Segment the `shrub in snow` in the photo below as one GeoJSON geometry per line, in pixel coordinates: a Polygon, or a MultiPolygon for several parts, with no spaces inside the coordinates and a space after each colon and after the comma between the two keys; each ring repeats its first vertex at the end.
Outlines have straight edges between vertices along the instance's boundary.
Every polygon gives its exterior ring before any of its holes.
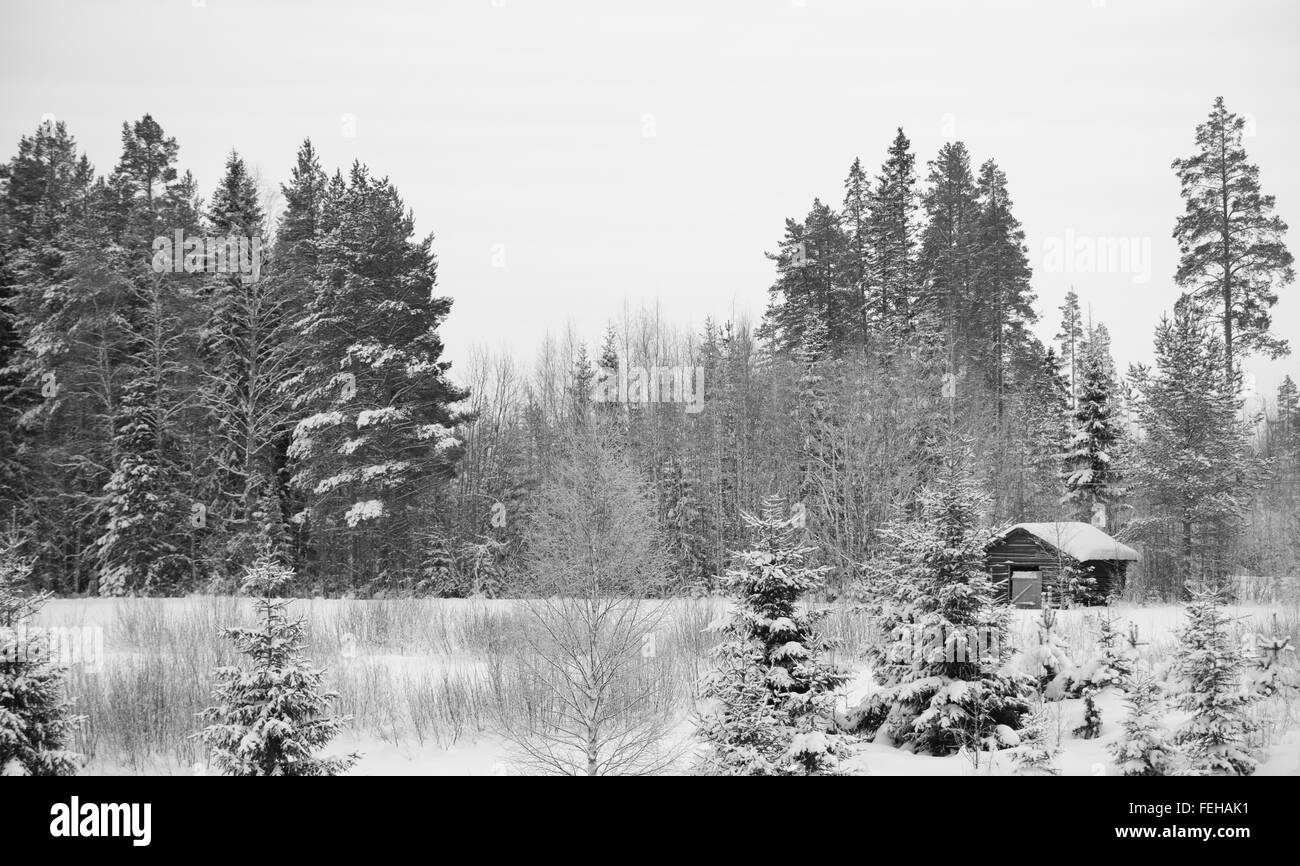
{"type": "Polygon", "coordinates": [[[1246,748],[1246,739],[1258,729],[1247,713],[1247,707],[1256,697],[1242,688],[1242,657],[1228,630],[1230,620],[1221,607],[1221,589],[1193,590],[1191,602],[1186,607],[1187,621],[1181,632],[1173,672],[1181,691],[1178,707],[1193,714],[1177,733],[1177,742],[1184,747],[1188,760],[1188,772],[1195,774],[1250,775],[1259,764],[1246,748]]]}
{"type": "Polygon", "coordinates": [[[783,516],[784,506],[779,497],[765,500],[761,516],[744,514],[745,523],[756,533],[755,547],[737,555],[737,565],[724,576],[723,583],[735,604],[721,629],[726,638],[716,650],[716,667],[703,684],[702,697],[706,707],[699,720],[699,734],[706,743],[705,768],[708,772],[741,775],[809,775],[834,772],[843,737],[829,731],[834,692],[846,678],[821,657],[825,644],[815,629],[816,614],[797,608],[799,598],[822,583],[822,569],[804,565],[810,549],[796,546],[792,524],[783,516]]]}
{"type": "Polygon", "coordinates": [[[1102,717],[1096,702],[1097,695],[1106,688],[1125,685],[1132,674],[1135,656],[1130,646],[1114,629],[1114,621],[1103,614],[1098,623],[1098,656],[1078,669],[1074,677],[1085,702],[1085,714],[1083,723],[1072,732],[1077,736],[1087,740],[1100,736],[1102,717]]]}
{"type": "Polygon", "coordinates": [[[1035,635],[1030,644],[1018,657],[1017,666],[1022,672],[1033,678],[1041,695],[1048,700],[1060,700],[1068,695],[1076,672],[1076,666],[1070,655],[1068,644],[1055,630],[1057,619],[1056,611],[1049,604],[1045,604],[1037,621],[1035,635]]]}
{"type": "Polygon", "coordinates": [[[1073,734],[1077,737],[1084,739],[1092,739],[1100,736],[1101,726],[1101,715],[1095,699],[1099,689],[1089,684],[1083,687],[1083,697],[1085,704],[1085,712],[1083,721],[1081,725],[1073,729],[1073,734]]]}
{"type": "Polygon", "coordinates": [[[1248,688],[1260,698],[1269,698],[1285,690],[1294,690],[1297,686],[1297,679],[1295,670],[1284,665],[1283,660],[1286,655],[1295,651],[1289,636],[1282,636],[1279,632],[1275,613],[1273,633],[1267,636],[1261,633],[1243,635],[1243,656],[1247,662],[1245,676],[1248,688]]]}
{"type": "Polygon", "coordinates": [[[0,774],[46,776],[75,774],[81,757],[67,748],[68,742],[82,719],[72,712],[72,702],[65,698],[64,671],[50,660],[48,644],[39,632],[28,631],[27,625],[48,598],[48,594],[29,594],[24,591],[32,569],[32,562],[18,555],[16,540],[0,539],[0,774]]]}
{"type": "Polygon", "coordinates": [[[1127,714],[1123,723],[1121,736],[1106,746],[1124,776],[1161,776],[1170,774],[1175,766],[1177,752],[1162,723],[1162,701],[1158,684],[1148,675],[1138,675],[1127,682],[1127,714]]]}
{"type": "Polygon", "coordinates": [[[1007,636],[1008,608],[993,602],[993,588],[984,568],[984,549],[991,534],[980,526],[979,513],[984,500],[970,480],[961,476],[954,459],[945,476],[919,493],[917,511],[883,530],[892,543],[882,562],[873,565],[867,593],[887,640],[869,648],[868,655],[882,689],[867,698],[854,714],[861,730],[914,746],[915,750],[943,754],[962,747],[995,748],[1001,745],[994,734],[999,724],[1017,730],[1031,694],[1030,678],[1006,665],[1010,655],[1007,636]]]}
{"type": "Polygon", "coordinates": [[[1059,775],[1059,769],[1055,765],[1055,760],[1060,751],[1059,744],[1050,729],[1050,718],[1044,704],[1040,704],[1033,712],[1028,715],[1026,723],[1018,735],[1019,743],[1013,755],[1013,764],[1016,775],[1038,776],[1059,775]]]}
{"type": "Polygon", "coordinates": [[[249,570],[244,587],[256,595],[254,606],[260,620],[260,628],[224,628],[222,634],[253,662],[251,668],[227,667],[216,669],[215,703],[201,713],[208,725],[195,735],[210,748],[212,761],[223,774],[242,776],[333,776],[348,770],[359,758],[355,753],[340,757],[317,757],[316,753],[332,740],[349,718],[329,716],[328,709],[338,696],[324,688],[324,672],[315,668],[303,653],[305,619],[290,619],[285,611],[292,600],[272,596],[293,579],[293,572],[264,554],[249,570]]]}

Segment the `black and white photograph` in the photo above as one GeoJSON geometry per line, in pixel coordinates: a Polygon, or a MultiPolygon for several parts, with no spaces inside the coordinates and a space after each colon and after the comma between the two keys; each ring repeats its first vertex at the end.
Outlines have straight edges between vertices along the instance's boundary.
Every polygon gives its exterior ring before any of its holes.
{"type": "MultiPolygon", "coordinates": [[[[1206,777],[1300,777],[1300,300],[1293,253],[1300,247],[1300,5],[1282,0],[626,0],[280,0],[0,0],[0,777],[0,799],[41,803],[14,829],[50,844],[146,849],[166,836],[168,800],[220,789],[210,777],[331,776],[296,788],[294,798],[377,797],[366,777],[475,777],[602,776],[871,778],[822,797],[904,812],[910,785],[990,804],[983,825],[1060,843],[1074,821],[1051,807],[1105,787],[1083,839],[1175,838],[1227,848],[1269,833],[1255,802],[1268,782],[1227,783],[1206,777]],[[1124,778],[1103,783],[1017,781],[1024,776],[1124,778]]],[[[287,797],[281,781],[240,786],[264,805],[287,797]]],[[[808,797],[756,781],[755,803],[808,797]]]]}

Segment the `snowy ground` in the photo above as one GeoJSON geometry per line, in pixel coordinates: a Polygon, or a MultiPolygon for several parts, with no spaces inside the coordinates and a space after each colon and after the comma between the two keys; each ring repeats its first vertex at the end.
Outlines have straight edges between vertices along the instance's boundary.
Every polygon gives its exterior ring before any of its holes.
{"type": "MultiPolygon", "coordinates": [[[[308,621],[312,657],[327,669],[343,710],[355,717],[347,735],[339,738],[331,752],[359,751],[363,755],[353,773],[370,775],[508,775],[514,772],[508,751],[487,722],[493,672],[511,649],[510,634],[518,627],[519,611],[511,601],[429,600],[308,600],[294,606],[308,621]]],[[[91,756],[87,773],[203,774],[205,758],[189,735],[197,726],[194,715],[207,703],[211,668],[234,661],[216,628],[248,621],[248,603],[239,599],[198,597],[185,599],[68,599],[51,602],[42,614],[42,624],[102,629],[104,654],[98,665],[73,665],[69,686],[88,722],[79,747],[91,756]]],[[[1057,763],[1064,775],[1116,775],[1105,747],[1118,733],[1124,710],[1120,694],[1107,690],[1099,700],[1104,725],[1100,739],[1080,740],[1070,734],[1084,715],[1081,699],[1048,703],[1061,750],[1057,763]]],[[[687,692],[708,667],[707,649],[714,639],[704,628],[720,612],[717,601],[672,601],[672,621],[659,641],[664,677],[687,692]]],[[[1009,757],[981,755],[978,767],[967,756],[918,756],[888,745],[863,743],[848,764],[852,772],[873,775],[958,775],[1010,773],[1009,757]]],[[[1300,775],[1300,708],[1274,700],[1263,716],[1265,758],[1261,775],[1300,775]]],[[[1183,613],[1177,605],[1115,607],[1121,630],[1134,621],[1144,642],[1142,661],[1158,670],[1170,659],[1183,613]]],[[[860,653],[866,626],[846,610],[827,619],[827,626],[844,644],[836,659],[856,671],[843,696],[847,707],[874,688],[860,653]]],[[[1060,611],[1058,628],[1076,661],[1090,657],[1098,610],[1060,611]]],[[[1257,606],[1236,608],[1242,630],[1279,630],[1296,636],[1300,611],[1295,604],[1270,608],[1257,606]]],[[[1013,639],[1022,642],[1034,633],[1035,612],[1017,611],[1013,639]]],[[[688,738],[687,705],[684,701],[681,735],[688,738]]]]}

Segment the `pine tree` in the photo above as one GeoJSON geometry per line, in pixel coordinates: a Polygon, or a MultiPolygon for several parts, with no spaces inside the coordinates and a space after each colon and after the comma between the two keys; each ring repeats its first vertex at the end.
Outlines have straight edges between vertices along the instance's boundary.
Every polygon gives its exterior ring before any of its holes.
{"type": "Polygon", "coordinates": [[[1070,694],[1077,671],[1077,667],[1071,655],[1068,643],[1056,628],[1058,615],[1056,609],[1045,603],[1035,626],[1035,636],[1026,648],[1018,661],[1021,670],[1036,682],[1038,692],[1047,700],[1059,700],[1070,694]]]}
{"type": "Polygon", "coordinates": [[[876,317],[882,332],[906,336],[914,330],[920,278],[917,258],[920,229],[918,218],[919,206],[915,161],[910,142],[899,127],[872,191],[868,228],[871,254],[871,282],[878,292],[876,317]]]}
{"type": "MultiPolygon", "coordinates": [[[[1193,310],[1180,303],[1172,320],[1163,318],[1155,334],[1156,369],[1135,368],[1132,377],[1136,390],[1136,417],[1145,435],[1133,447],[1133,487],[1142,491],[1146,514],[1129,525],[1131,535],[1148,543],[1148,552],[1166,558],[1175,551],[1180,561],[1175,569],[1165,562],[1164,569],[1186,576],[1217,579],[1227,574],[1230,554],[1250,495],[1260,480],[1260,464],[1249,448],[1250,431],[1238,415],[1241,405],[1235,386],[1226,385],[1216,360],[1222,356],[1218,339],[1206,333],[1193,310]]],[[[1161,562],[1154,562],[1152,571],[1160,574],[1161,562]]]]}
{"type": "Polygon", "coordinates": [[[860,160],[855,158],[844,184],[845,193],[840,217],[844,239],[845,260],[840,270],[851,292],[847,299],[849,307],[846,313],[854,323],[854,330],[858,344],[866,346],[873,330],[886,326],[878,311],[873,314],[873,288],[871,280],[874,273],[871,231],[871,193],[870,184],[860,160]]]}
{"type": "Polygon", "coordinates": [[[318,247],[322,232],[321,220],[329,182],[310,139],[306,139],[299,148],[289,183],[280,185],[285,207],[278,226],[275,248],[277,268],[305,281],[313,273],[318,260],[318,247]]]}
{"type": "Polygon", "coordinates": [[[1060,752],[1059,744],[1053,737],[1050,727],[1051,720],[1045,704],[1040,703],[1034,710],[1027,715],[1025,725],[1018,734],[1018,745],[1012,757],[1016,775],[1029,776],[1055,776],[1061,773],[1055,762],[1060,752]]]}
{"type": "Polygon", "coordinates": [[[103,194],[93,186],[93,170],[62,123],[43,123],[33,135],[21,138],[17,153],[3,168],[7,176],[0,189],[0,335],[11,344],[0,363],[0,506],[7,519],[29,527],[39,572],[50,588],[83,591],[90,578],[89,558],[81,554],[98,532],[97,499],[106,477],[103,468],[111,462],[108,446],[112,397],[102,386],[120,345],[119,282],[99,278],[107,240],[88,226],[103,194]]]}
{"type": "Polygon", "coordinates": [[[214,704],[201,713],[208,725],[194,735],[211,749],[211,759],[222,774],[241,776],[333,776],[347,771],[360,757],[355,753],[339,757],[318,757],[317,753],[339,733],[350,717],[332,717],[327,712],[338,695],[324,688],[324,672],[314,667],[304,654],[305,618],[291,619],[286,611],[292,599],[276,597],[293,579],[293,573],[267,555],[249,567],[244,588],[255,594],[254,608],[261,622],[258,628],[229,627],[221,631],[252,664],[251,668],[225,667],[215,670],[214,704]]]}
{"type": "Polygon", "coordinates": [[[353,588],[392,580],[418,569],[420,515],[452,473],[458,446],[452,430],[458,419],[452,407],[467,394],[450,382],[438,329],[451,307],[450,299],[435,295],[436,269],[431,237],[415,241],[413,219],[390,181],[374,179],[358,162],[346,182],[338,175],[331,181],[322,213],[312,299],[298,329],[306,348],[305,368],[286,383],[302,416],[294,428],[290,456],[294,460],[292,484],[309,502],[304,518],[321,561],[329,565],[329,579],[353,588]]]}
{"type": "Polygon", "coordinates": [[[1077,409],[1080,361],[1084,332],[1078,296],[1071,286],[1060,309],[1062,316],[1060,329],[1055,337],[1059,348],[1059,358],[1063,372],[1067,372],[1070,391],[1070,406],[1072,410],[1077,409]]]}
{"type": "Polygon", "coordinates": [[[806,218],[801,223],[787,218],[785,235],[778,253],[767,256],[778,264],[779,278],[769,289],[770,300],[760,335],[779,351],[790,355],[799,349],[809,323],[819,323],[825,330],[830,350],[838,356],[849,343],[849,335],[858,329],[851,315],[856,306],[841,270],[845,260],[845,238],[838,215],[817,198],[806,218]]]}
{"type": "Polygon", "coordinates": [[[708,749],[705,759],[707,771],[731,775],[814,775],[834,772],[841,749],[841,737],[830,731],[834,692],[846,677],[823,658],[826,645],[816,629],[817,614],[798,608],[799,599],[820,586],[823,569],[805,566],[810,549],[798,546],[781,498],[767,497],[760,515],[744,514],[746,524],[756,537],[752,548],[737,555],[736,567],[728,571],[722,582],[736,605],[720,629],[725,638],[716,650],[716,668],[705,680],[701,696],[711,707],[699,720],[699,731],[708,749]]]}
{"type": "Polygon", "coordinates": [[[974,231],[975,263],[972,277],[975,295],[981,301],[973,306],[971,312],[979,317],[984,340],[973,340],[968,349],[978,369],[982,369],[994,392],[999,422],[1004,417],[1011,365],[1027,359],[1032,338],[1027,328],[1038,319],[1034,307],[1035,296],[1030,285],[1031,270],[1023,231],[1013,212],[1005,174],[993,160],[987,160],[979,169],[977,209],[974,231]]]}
{"type": "Polygon", "coordinates": [[[1181,632],[1173,673],[1180,686],[1179,708],[1193,715],[1178,731],[1175,741],[1185,748],[1191,773],[1203,775],[1251,775],[1259,764],[1248,751],[1247,740],[1258,728],[1246,711],[1254,696],[1241,689],[1243,659],[1229,632],[1230,620],[1221,607],[1221,590],[1217,588],[1191,590],[1191,599],[1186,608],[1187,621],[1181,632]]]}
{"type": "Polygon", "coordinates": [[[123,127],[123,154],[107,183],[109,198],[105,213],[114,242],[108,246],[107,271],[121,287],[114,313],[119,322],[114,389],[110,404],[112,469],[100,500],[103,531],[95,541],[96,580],[100,593],[175,592],[194,574],[191,516],[196,497],[196,481],[191,475],[186,422],[193,394],[190,370],[195,330],[190,280],[158,266],[154,238],[168,239],[177,230],[188,236],[198,227],[193,177],[179,176],[175,164],[179,147],[148,114],[141,121],[123,127]]]}
{"type": "Polygon", "coordinates": [[[1278,388],[1277,399],[1276,440],[1280,450],[1294,459],[1300,457],[1300,393],[1290,375],[1284,377],[1278,388]]]}
{"type": "Polygon", "coordinates": [[[969,152],[961,141],[944,144],[935,160],[929,162],[928,187],[922,198],[928,220],[923,233],[920,260],[923,270],[923,313],[944,336],[943,343],[948,353],[946,371],[953,375],[970,363],[971,358],[984,352],[991,334],[982,332],[986,319],[981,313],[982,300],[977,299],[975,287],[978,247],[976,228],[979,214],[978,192],[972,171],[969,152]]]}
{"type": "Polygon", "coordinates": [[[1237,360],[1256,351],[1277,358],[1288,352],[1287,343],[1271,333],[1271,309],[1277,302],[1276,288],[1294,281],[1293,257],[1284,240],[1287,224],[1273,213],[1275,197],[1261,193],[1258,166],[1249,163],[1242,141],[1246,119],[1228,111],[1221,96],[1217,98],[1207,120],[1196,127],[1196,154],[1173,162],[1186,207],[1173,229],[1181,255],[1175,279],[1194,308],[1207,319],[1220,323],[1223,339],[1219,344],[1224,380],[1234,389],[1239,388],[1237,360]]]}
{"type": "Polygon", "coordinates": [[[1126,699],[1127,711],[1120,738],[1106,745],[1124,776],[1159,776],[1170,775],[1176,765],[1177,751],[1162,723],[1162,702],[1158,683],[1148,675],[1139,675],[1128,682],[1126,699]]]}
{"type": "Polygon", "coordinates": [[[50,596],[46,593],[27,594],[33,567],[32,559],[20,556],[18,541],[12,537],[0,538],[0,775],[54,776],[76,774],[82,757],[69,748],[69,742],[83,719],[72,712],[73,704],[65,695],[64,671],[50,656],[49,642],[39,628],[32,627],[33,619],[50,596]]]}
{"type": "Polygon", "coordinates": [[[999,745],[994,735],[1000,726],[1015,730],[1028,710],[1029,678],[1005,667],[1011,655],[1007,637],[1008,609],[993,602],[994,589],[984,568],[984,551],[991,534],[981,524],[980,513],[987,501],[960,469],[961,460],[951,453],[945,475],[919,493],[917,512],[894,522],[882,532],[893,544],[881,562],[872,566],[873,577],[866,589],[887,640],[867,652],[881,687],[859,709],[861,728],[870,735],[882,728],[897,742],[912,744],[916,750],[941,754],[969,745],[981,750],[999,745]]]}
{"type": "Polygon", "coordinates": [[[1065,456],[1065,495],[1062,502],[1070,507],[1074,519],[1092,523],[1105,531],[1109,529],[1122,494],[1115,458],[1120,432],[1115,413],[1113,390],[1100,356],[1092,351],[1085,351],[1073,420],[1073,436],[1065,456]]]}
{"type": "Polygon", "coordinates": [[[218,237],[231,237],[249,245],[248,259],[241,263],[241,273],[214,273],[204,282],[208,320],[203,331],[203,368],[198,397],[207,421],[212,468],[207,499],[215,504],[214,522],[220,522],[214,559],[227,574],[240,574],[264,548],[284,552],[290,543],[281,470],[285,460],[284,450],[291,420],[286,384],[295,372],[299,347],[293,320],[301,295],[287,266],[268,274],[260,260],[265,218],[256,186],[242,159],[232,150],[208,214],[209,232],[218,237]]]}
{"type": "Polygon", "coordinates": [[[1284,657],[1295,652],[1295,647],[1291,646],[1291,637],[1283,634],[1279,627],[1277,613],[1272,614],[1273,626],[1271,634],[1258,633],[1243,635],[1243,656],[1247,662],[1245,677],[1249,690],[1260,698],[1270,698],[1287,691],[1300,688],[1300,677],[1294,667],[1284,664],[1284,657]]]}

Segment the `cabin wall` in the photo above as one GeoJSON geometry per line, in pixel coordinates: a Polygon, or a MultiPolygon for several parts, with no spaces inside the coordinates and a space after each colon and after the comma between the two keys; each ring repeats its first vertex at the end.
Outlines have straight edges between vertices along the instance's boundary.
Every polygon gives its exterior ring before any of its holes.
{"type": "Polygon", "coordinates": [[[1043,599],[1050,599],[1053,604],[1060,604],[1062,600],[1061,575],[1062,567],[1072,564],[1072,559],[1045,550],[1030,534],[1019,531],[990,547],[986,553],[986,567],[990,573],[993,581],[999,588],[999,599],[1010,602],[1010,575],[1013,570],[1035,570],[1041,574],[1043,599]]]}

